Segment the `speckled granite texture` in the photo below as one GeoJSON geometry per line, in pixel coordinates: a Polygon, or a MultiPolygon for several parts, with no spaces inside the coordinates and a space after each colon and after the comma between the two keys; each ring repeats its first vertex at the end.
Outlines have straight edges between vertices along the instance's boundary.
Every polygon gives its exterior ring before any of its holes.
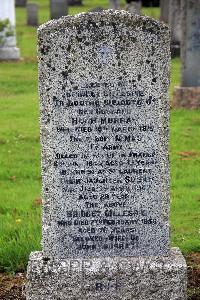
{"type": "Polygon", "coordinates": [[[63,258],[67,257],[122,256],[160,255],[169,253],[169,174],[168,151],[168,128],[169,106],[168,92],[169,80],[169,31],[166,25],[146,17],[136,16],[124,11],[115,11],[110,10],[100,13],[89,13],[66,17],[46,23],[39,28],[38,42],[39,72],[39,84],[41,108],[41,135],[43,198],[43,250],[46,256],[63,258]]]}
{"type": "Polygon", "coordinates": [[[43,251],[31,254],[28,269],[26,290],[27,300],[91,300],[95,299],[126,300],[185,300],[186,282],[186,263],[179,250],[169,248],[169,182],[168,137],[169,102],[168,96],[169,78],[169,31],[167,26],[151,19],[133,15],[124,11],[108,11],[100,13],[90,13],[67,17],[42,25],[39,29],[39,45],[38,49],[39,65],[39,89],[40,93],[43,207],[42,241],[43,251]]]}
{"type": "Polygon", "coordinates": [[[170,300],[184,300],[186,292],[187,273],[187,267],[184,259],[179,250],[173,248],[169,256],[164,257],[144,257],[134,258],[116,257],[94,258],[82,260],[81,259],[67,260],[46,260],[40,251],[31,254],[28,267],[28,273],[26,291],[27,289],[27,300],[98,300],[170,300]]]}

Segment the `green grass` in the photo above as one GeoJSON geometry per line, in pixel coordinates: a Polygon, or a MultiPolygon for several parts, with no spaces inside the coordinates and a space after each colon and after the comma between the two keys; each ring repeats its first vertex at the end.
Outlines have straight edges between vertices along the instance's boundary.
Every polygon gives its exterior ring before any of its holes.
{"type": "MultiPolygon", "coordinates": [[[[17,31],[18,45],[21,51],[22,60],[18,62],[8,62],[0,63],[0,166],[0,271],[10,271],[25,270],[30,251],[40,250],[41,228],[41,221],[40,192],[41,188],[40,165],[39,120],[37,85],[36,35],[36,29],[26,26],[25,8],[17,8],[17,31]]],[[[199,166],[200,156],[200,118],[199,111],[171,110],[171,132],[170,149],[171,171],[171,198],[172,202],[171,209],[172,241],[173,246],[179,246],[184,253],[200,250],[199,239],[199,214],[200,192],[199,186],[200,182],[199,166]],[[178,154],[179,152],[192,151],[188,156],[178,154]]],[[[175,58],[172,62],[172,71],[170,92],[172,96],[173,87],[180,83],[180,60],[175,58]]],[[[48,0],[38,0],[40,7],[40,23],[48,21],[48,0]]],[[[91,9],[91,0],[85,0],[83,7],[69,9],[71,14],[91,9]]],[[[144,14],[159,18],[159,9],[143,9],[144,14]]],[[[108,0],[92,0],[92,7],[99,6],[107,7],[108,0]]],[[[123,7],[124,0],[120,3],[123,7]]]]}

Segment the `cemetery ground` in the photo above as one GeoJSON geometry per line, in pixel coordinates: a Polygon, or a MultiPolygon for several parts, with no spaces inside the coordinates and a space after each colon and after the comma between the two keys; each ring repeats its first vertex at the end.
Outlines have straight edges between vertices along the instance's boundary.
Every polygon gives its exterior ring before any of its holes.
{"type": "MultiPolygon", "coordinates": [[[[0,118],[1,122],[0,131],[0,159],[1,163],[0,174],[0,270],[0,299],[22,299],[21,294],[24,273],[30,252],[36,250],[40,250],[41,230],[41,195],[40,154],[39,131],[39,109],[37,87],[36,29],[26,26],[26,16],[24,8],[17,8],[17,37],[22,59],[17,62],[5,62],[0,64],[0,118]]],[[[190,299],[200,299],[200,245],[199,240],[200,234],[199,217],[200,191],[199,187],[200,181],[199,165],[200,161],[200,115],[198,110],[177,110],[171,109],[170,130],[171,199],[171,234],[172,246],[178,246],[186,257],[188,265],[189,283],[188,295],[190,299]]],[[[99,6],[107,8],[108,0],[86,0],[83,7],[71,7],[69,13],[73,14],[99,6]]],[[[180,83],[180,59],[175,57],[172,61],[172,71],[170,91],[170,99],[174,87],[180,83]]],[[[47,0],[34,1],[40,5],[40,23],[47,21],[49,13],[47,0]]],[[[142,13],[155,18],[159,18],[159,8],[145,8],[142,13]]],[[[125,1],[121,1],[122,7],[125,1]]]]}

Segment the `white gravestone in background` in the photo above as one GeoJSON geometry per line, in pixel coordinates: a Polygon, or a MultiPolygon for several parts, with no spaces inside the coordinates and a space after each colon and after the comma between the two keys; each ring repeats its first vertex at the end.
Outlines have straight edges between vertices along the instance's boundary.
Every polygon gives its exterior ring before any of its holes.
{"type": "Polygon", "coordinates": [[[10,60],[15,59],[13,60],[19,59],[20,55],[19,50],[16,46],[16,42],[15,23],[15,9],[14,0],[0,0],[0,22],[2,23],[6,22],[6,25],[3,31],[0,32],[0,60],[10,60]]]}
{"type": "Polygon", "coordinates": [[[183,37],[181,43],[182,74],[181,87],[176,87],[174,91],[174,105],[177,107],[196,108],[200,108],[200,0],[182,0],[181,10],[182,22],[183,37]]]}
{"type": "Polygon", "coordinates": [[[39,75],[43,197],[42,252],[32,253],[29,260],[27,290],[27,300],[76,300],[123,300],[127,299],[144,300],[154,300],[185,299],[186,281],[186,265],[183,257],[178,249],[170,249],[169,226],[169,170],[168,151],[169,129],[169,100],[168,96],[169,78],[170,42],[168,26],[148,18],[121,11],[108,10],[101,13],[89,13],[66,17],[49,22],[40,27],[38,39],[39,75]]]}

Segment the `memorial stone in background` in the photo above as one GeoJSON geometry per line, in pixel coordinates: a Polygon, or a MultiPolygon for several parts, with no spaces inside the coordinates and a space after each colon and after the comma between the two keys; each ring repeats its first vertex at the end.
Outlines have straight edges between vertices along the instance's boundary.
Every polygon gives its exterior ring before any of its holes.
{"type": "Polygon", "coordinates": [[[120,0],[109,0],[110,5],[110,9],[117,10],[121,9],[120,8],[120,0]]]}
{"type": "Polygon", "coordinates": [[[169,0],[160,0],[160,20],[166,23],[170,22],[169,21],[169,0]]]}
{"type": "Polygon", "coordinates": [[[68,1],[66,0],[50,0],[50,15],[51,19],[58,19],[63,16],[66,16],[68,13],[68,1]]]}
{"type": "Polygon", "coordinates": [[[171,31],[171,48],[172,56],[180,55],[180,45],[182,37],[182,33],[181,16],[181,0],[169,0],[169,23],[171,31]]]}
{"type": "Polygon", "coordinates": [[[139,14],[139,15],[141,14],[142,2],[140,1],[129,1],[131,0],[127,1],[128,5],[127,4],[126,10],[130,12],[130,13],[139,14]]]}
{"type": "Polygon", "coordinates": [[[200,0],[182,0],[182,15],[183,13],[182,20],[183,36],[182,43],[182,62],[183,66],[182,71],[182,87],[200,87],[200,0]]]}
{"type": "Polygon", "coordinates": [[[27,6],[27,25],[34,26],[38,26],[38,4],[30,3],[28,3],[27,6]]]}
{"type": "Polygon", "coordinates": [[[98,12],[99,13],[103,11],[105,9],[102,7],[96,7],[92,9],[88,12],[98,12]]]}
{"type": "Polygon", "coordinates": [[[18,7],[25,7],[27,3],[27,0],[15,0],[15,5],[18,7]]]}
{"type": "Polygon", "coordinates": [[[107,10],[100,13],[85,13],[48,22],[40,27],[38,40],[40,108],[42,165],[42,185],[43,193],[42,252],[35,252],[30,255],[26,288],[27,300],[68,300],[133,299],[163,300],[174,299],[185,300],[186,282],[186,263],[179,250],[169,248],[169,181],[168,138],[169,104],[168,93],[169,81],[170,39],[168,27],[162,23],[122,11],[107,10]]]}
{"type": "Polygon", "coordinates": [[[175,107],[183,107],[193,109],[200,108],[200,0],[182,0],[181,12],[182,14],[182,23],[183,37],[181,43],[182,74],[181,87],[176,87],[174,91],[174,95],[173,100],[175,107]]]}
{"type": "Polygon", "coordinates": [[[3,30],[0,31],[0,60],[15,60],[19,59],[20,55],[19,49],[16,46],[16,42],[15,21],[15,9],[14,0],[1,0],[0,5],[0,18],[1,26],[3,30]]]}
{"type": "Polygon", "coordinates": [[[68,0],[68,5],[71,6],[78,6],[82,5],[82,0],[68,0]]]}

